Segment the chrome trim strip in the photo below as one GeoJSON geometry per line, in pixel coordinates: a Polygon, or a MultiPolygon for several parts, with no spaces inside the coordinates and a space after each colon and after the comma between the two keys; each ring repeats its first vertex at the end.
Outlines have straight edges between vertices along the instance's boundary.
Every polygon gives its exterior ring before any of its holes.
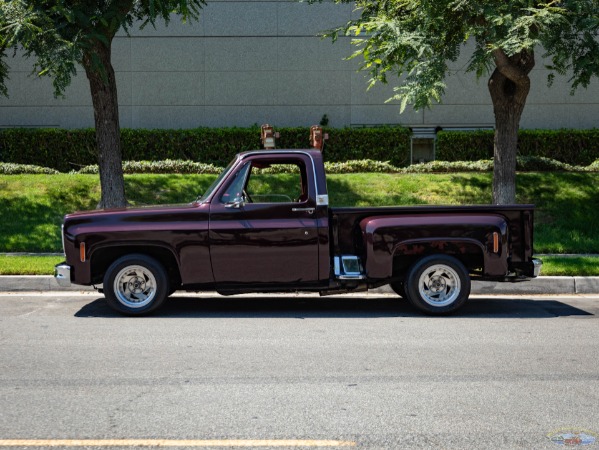
{"type": "Polygon", "coordinates": [[[65,241],[64,226],[64,222],[61,227],[61,235],[62,243],[63,253],[65,256],[66,257],[65,241]]]}
{"type": "Polygon", "coordinates": [[[313,173],[314,183],[316,194],[317,200],[319,196],[317,179],[314,159],[310,153],[300,150],[295,151],[291,150],[267,150],[269,151],[261,150],[252,151],[244,153],[243,157],[264,154],[268,155],[269,154],[302,154],[309,157],[311,161],[313,169],[313,173]]]}
{"type": "Polygon", "coordinates": [[[292,212],[307,212],[310,214],[312,214],[314,212],[315,208],[313,207],[309,207],[307,208],[292,208],[292,212]]]}
{"type": "Polygon", "coordinates": [[[339,277],[341,275],[340,264],[340,258],[339,256],[335,256],[334,259],[334,273],[336,277],[339,277]]]}
{"type": "Polygon", "coordinates": [[[351,275],[341,275],[337,277],[337,278],[341,280],[361,280],[366,279],[366,276],[362,275],[355,276],[351,275]]]}
{"type": "Polygon", "coordinates": [[[329,196],[327,195],[317,195],[316,200],[318,206],[328,206],[329,204],[329,196]]]}

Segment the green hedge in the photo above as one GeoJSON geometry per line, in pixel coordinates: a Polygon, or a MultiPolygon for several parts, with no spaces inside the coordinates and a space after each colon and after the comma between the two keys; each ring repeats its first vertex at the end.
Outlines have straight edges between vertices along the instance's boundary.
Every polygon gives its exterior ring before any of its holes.
{"type": "MultiPolygon", "coordinates": [[[[169,159],[190,161],[223,166],[238,152],[260,148],[259,127],[246,128],[202,128],[183,130],[122,129],[123,160],[136,161],[149,160],[160,161],[169,159]]],[[[66,172],[97,163],[94,129],[67,130],[63,129],[20,129],[6,129],[0,132],[0,162],[43,166],[66,172]]],[[[327,129],[330,137],[325,146],[325,160],[331,162],[367,159],[378,161],[387,161],[395,167],[406,167],[409,158],[410,140],[410,130],[402,127],[383,127],[379,128],[359,128],[327,129]]],[[[575,166],[587,166],[599,158],[599,129],[586,130],[520,130],[518,155],[548,158],[575,166]]],[[[437,136],[436,158],[441,161],[474,161],[490,159],[493,155],[493,131],[476,131],[472,132],[440,131],[437,136]]],[[[278,148],[306,148],[308,144],[308,127],[295,128],[277,128],[281,135],[277,143],[278,148]]]]}
{"type": "Polygon", "coordinates": [[[18,128],[16,129],[5,129],[0,132],[0,161],[7,163],[25,164],[49,167],[64,172],[97,162],[94,130],[34,129],[18,128]]]}
{"type": "MultiPolygon", "coordinates": [[[[225,166],[237,152],[260,149],[260,128],[202,128],[182,130],[164,130],[122,129],[123,160],[185,160],[225,166]]],[[[20,129],[5,129],[0,134],[0,162],[40,165],[66,172],[97,163],[95,148],[95,134],[93,129],[66,130],[62,129],[20,129]]],[[[402,127],[383,127],[379,128],[357,128],[327,129],[330,138],[325,145],[325,160],[334,162],[355,159],[369,159],[389,162],[397,166],[405,166],[409,160],[410,142],[410,130],[402,127]]],[[[281,135],[277,142],[277,148],[307,148],[309,144],[309,127],[295,128],[277,128],[281,135]]]]}
{"type": "Polygon", "coordinates": [[[33,165],[20,164],[8,163],[4,163],[0,162],[0,175],[8,175],[31,174],[36,174],[51,175],[58,174],[61,173],[54,169],[33,165]]]}
{"type": "MultiPolygon", "coordinates": [[[[519,134],[518,151],[518,156],[533,156],[549,158],[572,165],[587,166],[599,158],[599,129],[584,130],[566,129],[559,130],[520,130],[519,134]]],[[[440,131],[437,135],[436,156],[437,160],[453,161],[476,160],[488,159],[493,157],[493,130],[464,132],[452,131],[440,131]]]]}
{"type": "MultiPolygon", "coordinates": [[[[122,167],[125,174],[218,174],[224,171],[224,167],[184,160],[166,160],[162,161],[123,161],[122,167]]],[[[99,168],[97,164],[84,167],[75,173],[82,174],[99,174],[99,168]]],[[[0,169],[2,165],[0,162],[0,169]]]]}
{"type": "MultiPolygon", "coordinates": [[[[394,166],[387,162],[368,160],[351,160],[344,162],[325,162],[325,169],[328,174],[369,173],[448,173],[471,172],[484,172],[493,170],[493,159],[474,161],[433,161],[422,164],[416,164],[402,168],[394,166]]],[[[223,171],[224,167],[184,160],[166,160],[162,161],[123,161],[123,170],[125,174],[219,174],[223,171]]],[[[599,159],[588,166],[574,166],[543,157],[531,156],[517,157],[517,172],[599,172],[599,159]]],[[[0,175],[37,174],[60,174],[56,170],[44,167],[0,162],[0,175]]],[[[291,165],[280,165],[265,169],[261,169],[262,173],[292,173],[298,170],[297,166],[291,165]]],[[[78,171],[72,171],[71,174],[98,174],[98,165],[89,165],[78,171]]]]}

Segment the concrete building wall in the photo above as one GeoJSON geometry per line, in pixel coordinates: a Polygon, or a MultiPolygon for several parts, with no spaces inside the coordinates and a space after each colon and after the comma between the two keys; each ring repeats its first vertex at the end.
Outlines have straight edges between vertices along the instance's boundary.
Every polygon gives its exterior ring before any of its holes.
{"type": "MultiPolygon", "coordinates": [[[[367,92],[367,75],[356,72],[358,61],[343,60],[353,51],[349,38],[343,37],[333,44],[316,36],[319,32],[347,22],[352,14],[352,6],[323,3],[311,5],[290,1],[215,0],[208,2],[199,21],[185,25],[176,18],[167,26],[132,31],[130,37],[122,33],[115,38],[113,45],[113,62],[117,76],[121,126],[137,128],[186,128],[202,126],[247,126],[268,122],[278,126],[315,125],[326,113],[333,127],[390,124],[438,127],[493,127],[494,119],[485,79],[477,81],[473,75],[464,73],[468,53],[452,66],[455,72],[447,81],[447,93],[442,103],[429,110],[415,112],[409,109],[400,116],[398,103],[384,103],[392,94],[392,86],[376,86],[367,92]]],[[[93,126],[93,113],[87,80],[81,69],[62,99],[54,99],[50,79],[30,76],[33,62],[18,56],[7,60],[12,69],[8,86],[10,99],[0,99],[0,127],[58,127],[73,128],[93,126]]],[[[550,90],[546,85],[546,72],[539,61],[533,73],[532,89],[522,121],[522,128],[590,128],[599,126],[599,81],[570,97],[566,79],[557,79],[550,90]]]]}

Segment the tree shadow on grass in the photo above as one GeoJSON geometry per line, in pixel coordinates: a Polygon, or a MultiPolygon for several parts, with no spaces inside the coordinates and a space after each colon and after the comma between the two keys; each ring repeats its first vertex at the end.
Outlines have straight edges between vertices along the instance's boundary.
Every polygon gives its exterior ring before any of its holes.
{"type": "Polygon", "coordinates": [[[486,173],[481,176],[477,173],[469,173],[467,174],[455,174],[450,176],[450,181],[453,186],[453,197],[460,205],[481,204],[492,204],[492,177],[486,173]]]}
{"type": "Polygon", "coordinates": [[[537,207],[535,233],[536,249],[541,252],[554,253],[570,252],[575,253],[599,253],[599,237],[596,226],[599,221],[599,174],[593,173],[578,173],[555,172],[551,173],[533,173],[519,174],[517,188],[520,202],[534,203],[537,207]]]}
{"type": "Polygon", "coordinates": [[[330,205],[334,207],[353,206],[395,206],[418,205],[423,205],[428,204],[417,193],[411,192],[403,192],[395,194],[386,195],[382,204],[380,199],[376,198],[376,192],[368,191],[367,193],[363,193],[356,191],[353,184],[338,177],[327,178],[327,183],[330,200],[330,205]]]}
{"type": "Polygon", "coordinates": [[[217,176],[213,175],[203,175],[187,174],[185,175],[129,175],[125,177],[125,189],[128,200],[134,205],[176,204],[192,202],[207,189],[217,176]]]}
{"type": "Polygon", "coordinates": [[[56,252],[62,250],[61,235],[61,226],[63,222],[64,215],[73,211],[93,208],[99,199],[90,194],[89,186],[74,184],[69,186],[49,185],[44,194],[38,197],[32,196],[28,192],[21,195],[15,195],[5,198],[0,198],[0,229],[2,233],[2,238],[0,242],[0,251],[13,252],[27,251],[36,252],[56,252]]]}
{"type": "MultiPolygon", "coordinates": [[[[599,236],[596,231],[596,225],[599,221],[599,174],[593,173],[547,172],[528,172],[517,174],[517,202],[523,204],[535,204],[535,251],[546,253],[599,253],[599,236]]],[[[491,203],[492,180],[486,181],[479,177],[469,177],[457,174],[450,179],[457,190],[454,195],[462,204],[491,203]]]]}
{"type": "Polygon", "coordinates": [[[63,219],[62,211],[49,205],[32,202],[25,198],[13,198],[9,199],[0,199],[0,228],[2,232],[2,238],[0,244],[0,251],[5,252],[56,252],[61,250],[61,226],[63,219]]]}

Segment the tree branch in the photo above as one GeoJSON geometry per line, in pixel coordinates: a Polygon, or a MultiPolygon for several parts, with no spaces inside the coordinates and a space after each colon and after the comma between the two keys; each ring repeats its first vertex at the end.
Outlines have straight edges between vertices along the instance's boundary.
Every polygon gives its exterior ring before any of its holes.
{"type": "Polygon", "coordinates": [[[518,85],[523,79],[527,78],[527,74],[511,61],[509,57],[505,53],[502,49],[494,49],[492,53],[497,69],[506,77],[518,85]]]}

